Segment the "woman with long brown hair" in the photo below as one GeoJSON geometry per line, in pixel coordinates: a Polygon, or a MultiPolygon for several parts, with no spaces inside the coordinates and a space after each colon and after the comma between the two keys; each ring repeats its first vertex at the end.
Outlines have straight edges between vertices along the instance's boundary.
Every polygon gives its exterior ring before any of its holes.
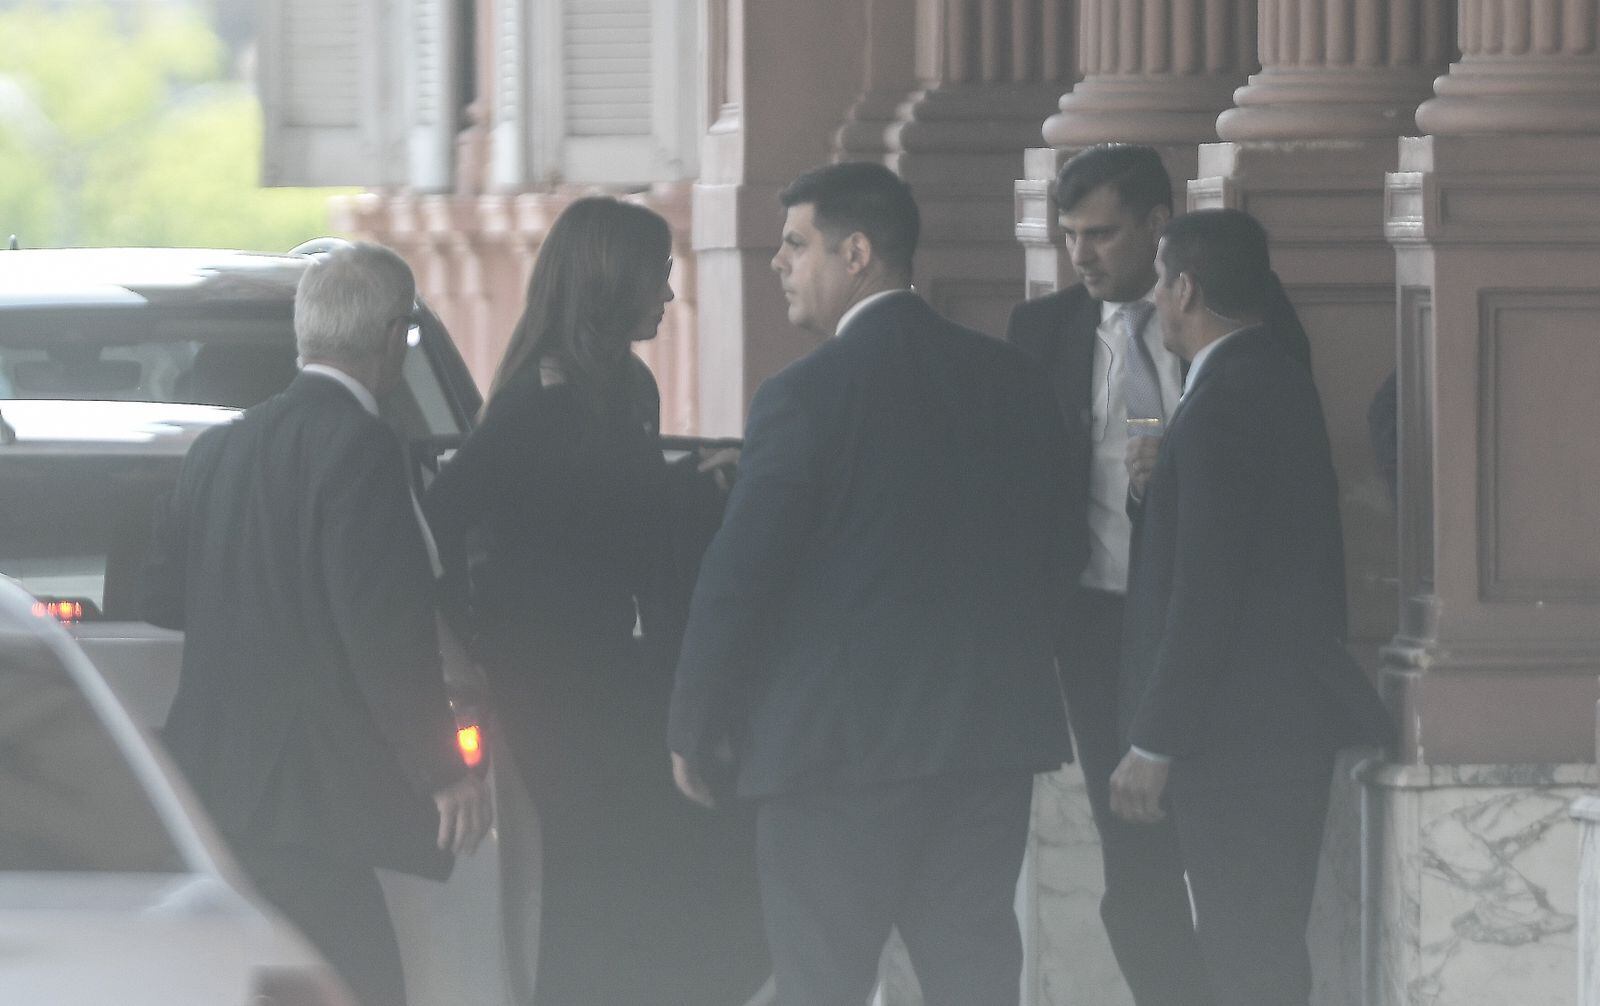
{"type": "Polygon", "coordinates": [[[446,608],[465,618],[493,690],[499,722],[539,813],[543,864],[536,1002],[541,1006],[709,1004],[723,998],[695,920],[709,903],[690,881],[704,871],[706,827],[672,793],[663,722],[683,602],[670,588],[666,474],[658,432],[659,400],[654,379],[629,346],[654,337],[671,292],[671,236],[666,222],[647,209],[601,196],[577,200],[558,217],[540,251],[527,290],[527,305],[495,375],[480,423],[430,487],[424,504],[446,568],[446,608]]]}

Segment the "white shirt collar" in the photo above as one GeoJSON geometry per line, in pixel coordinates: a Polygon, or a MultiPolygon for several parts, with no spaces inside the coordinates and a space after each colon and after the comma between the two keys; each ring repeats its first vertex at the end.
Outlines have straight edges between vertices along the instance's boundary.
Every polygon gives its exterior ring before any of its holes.
{"type": "Polygon", "coordinates": [[[848,323],[854,318],[868,305],[894,294],[908,292],[909,288],[898,288],[890,290],[885,290],[869,295],[853,304],[841,317],[835,331],[836,336],[843,331],[848,323]]]}
{"type": "Polygon", "coordinates": [[[302,366],[301,373],[320,375],[334,380],[346,388],[356,399],[366,412],[374,416],[379,416],[378,402],[372,392],[352,376],[334,367],[322,364],[313,363],[302,366]]]}
{"type": "Polygon", "coordinates": [[[1190,365],[1184,387],[1185,394],[1194,386],[1205,362],[1216,348],[1239,333],[1255,326],[1249,325],[1232,331],[1201,348],[1196,354],[1190,365]]]}
{"type": "MultiPolygon", "coordinates": [[[[1102,301],[1100,318],[1102,324],[1107,322],[1129,302],[1122,302],[1102,301]]],[[[1155,283],[1138,299],[1148,303],[1154,304],[1154,297],[1155,283]]]]}

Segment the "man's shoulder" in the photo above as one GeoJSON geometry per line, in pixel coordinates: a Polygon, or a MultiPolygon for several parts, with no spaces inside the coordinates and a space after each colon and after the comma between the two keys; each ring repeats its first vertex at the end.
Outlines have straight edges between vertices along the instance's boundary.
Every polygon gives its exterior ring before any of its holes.
{"type": "Polygon", "coordinates": [[[1078,283],[1064,289],[1018,303],[1012,310],[1006,327],[1006,341],[1016,345],[1036,358],[1048,355],[1059,338],[1076,335],[1092,336],[1092,325],[1077,323],[1080,318],[1085,322],[1098,320],[1097,303],[1082,284],[1078,283]]]}
{"type": "Polygon", "coordinates": [[[285,448],[296,448],[314,458],[325,459],[330,466],[347,465],[351,456],[371,450],[373,445],[393,441],[389,428],[380,418],[372,415],[344,388],[332,380],[302,375],[282,392],[245,411],[228,427],[222,428],[237,448],[264,459],[285,458],[285,448]]]}
{"type": "Polygon", "coordinates": [[[1012,324],[1022,323],[1059,322],[1087,304],[1093,303],[1093,299],[1082,283],[1076,283],[1068,287],[1036,297],[1030,298],[1016,304],[1011,311],[1012,324]]]}
{"type": "Polygon", "coordinates": [[[1296,391],[1312,382],[1311,372],[1306,364],[1285,341],[1281,331],[1269,326],[1261,326],[1238,334],[1216,349],[1216,357],[1205,365],[1208,370],[1215,368],[1215,377],[1225,384],[1258,386],[1296,391]]]}

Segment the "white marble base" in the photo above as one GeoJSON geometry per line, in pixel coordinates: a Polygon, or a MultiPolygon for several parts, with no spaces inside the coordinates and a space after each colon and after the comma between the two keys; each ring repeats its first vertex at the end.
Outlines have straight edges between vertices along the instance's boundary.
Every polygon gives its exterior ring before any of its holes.
{"type": "Polygon", "coordinates": [[[1388,766],[1365,772],[1367,823],[1377,873],[1367,915],[1371,969],[1366,1006],[1507,1006],[1513,1004],[1566,1005],[1576,1003],[1579,829],[1567,812],[1572,801],[1594,787],[1600,775],[1594,765],[1514,766],[1388,766]]]}
{"type": "MultiPolygon", "coordinates": [[[[1073,765],[1036,778],[1028,854],[1019,883],[1017,905],[1024,945],[1023,1006],[1132,1006],[1132,999],[1113,957],[1098,912],[1104,881],[1099,844],[1080,771],[1073,765]]],[[[1353,767],[1364,755],[1347,751],[1335,773],[1316,897],[1308,932],[1315,982],[1312,1006],[1356,1006],[1362,985],[1361,928],[1361,786],[1353,779],[1353,767]]],[[[872,1006],[920,1006],[921,999],[898,940],[890,940],[881,970],[882,982],[872,1006]]]]}
{"type": "MultiPolygon", "coordinates": [[[[1021,904],[1026,960],[1023,1006],[1130,1006],[1132,1000],[1113,958],[1097,911],[1103,887],[1099,844],[1079,771],[1072,766],[1039,779],[1035,787],[1034,824],[1021,904]]],[[[1352,751],[1342,758],[1334,779],[1315,904],[1307,935],[1314,971],[1313,1006],[1351,1006],[1358,1001],[1361,984],[1361,869],[1360,788],[1352,779],[1351,768],[1362,756],[1352,751]]]]}
{"type": "Polygon", "coordinates": [[[1056,772],[1036,777],[1030,841],[1019,896],[1025,959],[1022,1003],[1026,1006],[1131,1006],[1133,1001],[1114,959],[1099,916],[1099,902],[1104,889],[1100,848],[1081,773],[1071,764],[1056,772]]]}
{"type": "Polygon", "coordinates": [[[1578,824],[1581,844],[1578,901],[1578,985],[1577,990],[1579,1006],[1600,1006],[1600,795],[1590,793],[1579,798],[1571,805],[1570,814],[1578,824]]]}

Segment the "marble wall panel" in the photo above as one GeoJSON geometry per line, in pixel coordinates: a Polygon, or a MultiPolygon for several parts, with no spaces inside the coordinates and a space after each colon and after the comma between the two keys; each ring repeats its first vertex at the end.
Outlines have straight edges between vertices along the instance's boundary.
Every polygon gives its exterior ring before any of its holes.
{"type": "Polygon", "coordinates": [[[1575,801],[1570,812],[1579,825],[1581,846],[1578,900],[1578,974],[1577,993],[1580,1006],[1600,1006],[1600,888],[1600,795],[1590,793],[1575,801]]]}
{"type": "Polygon", "coordinates": [[[1377,981],[1370,1000],[1375,1006],[1503,1006],[1509,1002],[1561,1006],[1575,1002],[1579,830],[1567,811],[1570,803],[1595,784],[1596,767],[1588,766],[1391,766],[1371,777],[1381,815],[1381,894],[1376,900],[1374,926],[1377,981]]]}

